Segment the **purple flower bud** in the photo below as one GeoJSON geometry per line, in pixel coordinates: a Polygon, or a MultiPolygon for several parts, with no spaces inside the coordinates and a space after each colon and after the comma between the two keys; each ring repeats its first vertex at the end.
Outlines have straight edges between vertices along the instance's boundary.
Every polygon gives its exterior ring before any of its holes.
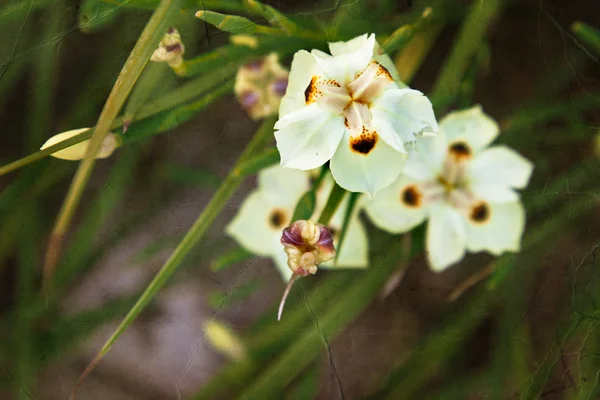
{"type": "Polygon", "coordinates": [[[295,275],[300,276],[304,276],[316,273],[318,265],[332,259],[336,253],[333,243],[333,238],[327,227],[309,220],[298,220],[283,230],[281,239],[280,240],[288,257],[288,265],[295,275]]]}

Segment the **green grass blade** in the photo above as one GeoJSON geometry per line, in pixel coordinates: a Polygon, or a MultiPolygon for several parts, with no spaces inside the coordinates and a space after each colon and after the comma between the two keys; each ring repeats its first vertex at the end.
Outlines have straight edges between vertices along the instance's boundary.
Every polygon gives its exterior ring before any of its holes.
{"type": "Polygon", "coordinates": [[[254,253],[250,252],[243,248],[239,247],[229,251],[215,259],[211,262],[210,267],[211,271],[217,272],[225,269],[233,265],[250,259],[256,256],[254,253]]]}
{"type": "Polygon", "coordinates": [[[465,19],[455,40],[450,54],[446,60],[443,67],[438,76],[431,94],[432,101],[437,105],[441,104],[444,105],[450,103],[458,91],[462,78],[470,63],[484,39],[487,28],[490,23],[500,12],[504,3],[502,0],[475,0],[470,7],[470,11],[465,19]]]}
{"type": "Polygon", "coordinates": [[[80,381],[91,372],[97,363],[109,352],[113,345],[120,336],[146,307],[152,300],[158,292],[167,282],[186,256],[203,237],[209,227],[225,205],[227,201],[235,192],[244,179],[239,173],[238,167],[243,162],[258,148],[262,147],[272,139],[275,118],[265,120],[248,145],[225,180],[178,246],[151,282],[121,323],[103,346],[95,358],[81,376],[80,381]]]}
{"type": "Polygon", "coordinates": [[[50,283],[59,256],[63,238],[69,227],[73,216],[95,165],[95,156],[98,152],[103,140],[108,133],[113,122],[146,64],[161,40],[171,18],[179,8],[180,0],[162,0],[159,6],[153,14],[126,62],[107,100],[96,125],[84,158],[81,162],[64,201],[51,234],[49,242],[43,269],[46,283],[50,283]]]}
{"type": "Polygon", "coordinates": [[[347,192],[346,189],[341,188],[335,181],[325,206],[319,218],[318,222],[326,226],[328,225],[331,219],[337,210],[347,192]]]}
{"type": "Polygon", "coordinates": [[[575,36],[582,41],[596,52],[598,58],[598,54],[600,54],[600,30],[580,21],[579,21],[572,24],[571,29],[575,36]]]}

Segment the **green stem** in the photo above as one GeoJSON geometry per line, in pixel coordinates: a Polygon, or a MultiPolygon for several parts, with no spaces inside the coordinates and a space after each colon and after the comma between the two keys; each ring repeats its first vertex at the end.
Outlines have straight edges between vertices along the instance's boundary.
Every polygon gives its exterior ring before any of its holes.
{"type": "Polygon", "coordinates": [[[450,54],[445,63],[435,83],[431,96],[435,104],[448,104],[454,97],[458,90],[463,76],[467,69],[472,58],[476,53],[479,47],[484,39],[485,33],[492,19],[498,15],[502,8],[503,0],[475,0],[471,6],[469,13],[461,27],[460,31],[455,40],[450,54]]]}
{"type": "Polygon", "coordinates": [[[83,377],[109,352],[115,342],[119,337],[137,317],[166,283],[186,256],[203,237],[209,227],[242,182],[244,178],[240,173],[239,168],[256,149],[264,147],[272,138],[275,118],[265,120],[245,149],[232,169],[213,197],[183,239],[140,297],[136,303],[101,349],[96,357],[84,373],[83,377]]]}
{"type": "Polygon", "coordinates": [[[347,191],[339,186],[335,181],[326,204],[319,218],[318,222],[326,226],[329,224],[331,219],[337,210],[343,199],[347,191]]]}
{"type": "MultiPolygon", "coordinates": [[[[403,247],[391,245],[389,251],[381,261],[374,263],[360,278],[354,279],[352,284],[338,294],[329,308],[321,315],[314,315],[315,323],[292,342],[282,355],[266,368],[259,376],[255,376],[253,381],[239,398],[244,399],[250,398],[263,399],[277,398],[281,390],[301,371],[313,362],[333,338],[341,332],[343,328],[363,311],[378,294],[381,287],[396,268],[399,260],[409,255],[404,254],[403,247]]],[[[307,306],[311,306],[312,299],[306,298],[307,306]]]]}
{"type": "Polygon", "coordinates": [[[179,8],[179,0],[162,0],[159,6],[153,14],[137,42],[114,85],[97,122],[84,158],[81,162],[64,201],[51,234],[43,270],[46,284],[53,274],[59,256],[63,238],[69,227],[73,216],[95,165],[95,158],[113,122],[138,78],[163,36],[170,18],[179,8]]]}

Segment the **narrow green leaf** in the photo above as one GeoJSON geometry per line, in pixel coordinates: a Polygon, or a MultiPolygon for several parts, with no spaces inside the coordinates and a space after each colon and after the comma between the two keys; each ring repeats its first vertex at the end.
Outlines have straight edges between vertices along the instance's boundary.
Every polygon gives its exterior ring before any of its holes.
{"type": "Polygon", "coordinates": [[[297,204],[295,208],[292,216],[291,221],[304,220],[310,219],[314,212],[316,205],[316,192],[311,189],[304,194],[300,199],[297,204]]]}
{"type": "Polygon", "coordinates": [[[335,181],[325,206],[318,221],[320,223],[327,226],[341,203],[347,191],[341,188],[335,181]]]}
{"type": "Polygon", "coordinates": [[[271,140],[275,118],[265,120],[237,161],[234,167],[183,239],[169,258],[145,290],[136,303],[101,349],[95,358],[81,376],[80,381],[91,372],[97,363],[109,352],[113,345],[120,336],[147,306],[166,283],[187,255],[204,236],[207,230],[223,208],[228,200],[236,191],[243,179],[239,173],[238,167],[257,149],[262,147],[271,140]]]}
{"type": "Polygon", "coordinates": [[[441,70],[435,83],[431,96],[434,105],[447,104],[453,100],[464,75],[472,58],[476,53],[481,44],[484,39],[486,30],[493,19],[501,12],[504,2],[500,0],[475,0],[470,7],[470,11],[462,25],[453,45],[452,49],[441,70]]]}
{"type": "Polygon", "coordinates": [[[600,53],[600,30],[580,21],[576,21],[578,22],[573,23],[571,27],[572,32],[582,41],[591,48],[598,53],[600,53]]]}
{"type": "Polygon", "coordinates": [[[78,16],[79,28],[82,32],[87,33],[99,31],[108,27],[117,20],[119,14],[123,7],[119,5],[112,5],[101,2],[97,0],[83,0],[80,6],[80,11],[78,16]]]}
{"type": "Polygon", "coordinates": [[[262,3],[256,0],[245,0],[245,2],[248,7],[250,12],[263,17],[272,25],[280,28],[287,34],[291,34],[297,30],[297,26],[283,14],[274,8],[268,5],[262,3]]]}
{"type": "Polygon", "coordinates": [[[196,13],[196,17],[214,26],[221,31],[238,34],[244,34],[263,33],[276,34],[278,30],[264,26],[259,25],[246,18],[238,16],[221,14],[216,12],[201,10],[196,13]]]}
{"type": "Polygon", "coordinates": [[[238,247],[232,250],[231,250],[217,258],[212,261],[210,265],[210,269],[215,272],[223,270],[233,265],[250,259],[256,256],[254,254],[241,247],[238,247]]]}
{"type": "Polygon", "coordinates": [[[124,114],[122,118],[123,124],[123,131],[125,132],[139,111],[155,93],[158,84],[163,84],[166,78],[172,75],[172,71],[166,63],[149,62],[146,66],[135,86],[134,86],[125,106],[124,114]]]}
{"type": "Polygon", "coordinates": [[[317,395],[319,387],[319,370],[318,365],[314,365],[309,367],[284,395],[284,400],[304,400],[315,399],[317,395]]]}
{"type": "Polygon", "coordinates": [[[45,282],[49,284],[59,257],[63,239],[68,230],[76,209],[95,165],[95,157],[113,122],[142,71],[145,65],[161,40],[171,18],[179,8],[180,0],[162,0],[159,6],[153,14],[128,58],[107,100],[96,125],[84,158],[80,163],[64,201],[51,234],[49,242],[43,269],[45,282]]]}
{"type": "Polygon", "coordinates": [[[355,211],[355,206],[356,208],[358,198],[360,197],[360,193],[350,192],[349,198],[344,217],[343,223],[341,229],[337,246],[336,250],[336,254],[334,263],[337,263],[338,258],[340,254],[343,243],[346,236],[350,221],[352,216],[355,211]]]}
{"type": "Polygon", "coordinates": [[[277,163],[280,161],[280,156],[278,151],[276,147],[269,147],[261,153],[249,158],[245,163],[240,166],[240,173],[245,176],[253,175],[257,173],[261,170],[277,163]]]}

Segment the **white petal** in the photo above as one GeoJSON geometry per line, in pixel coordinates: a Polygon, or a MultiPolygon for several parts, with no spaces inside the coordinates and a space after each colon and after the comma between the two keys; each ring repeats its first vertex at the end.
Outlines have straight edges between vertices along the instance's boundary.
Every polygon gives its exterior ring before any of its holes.
{"type": "Polygon", "coordinates": [[[403,173],[413,179],[420,181],[436,181],[441,173],[447,156],[447,144],[443,132],[433,136],[426,136],[421,138],[409,149],[408,160],[403,173]]]}
{"type": "Polygon", "coordinates": [[[372,47],[370,41],[373,36],[374,39],[374,34],[368,35],[369,34],[364,34],[346,42],[341,41],[339,42],[329,43],[330,52],[333,56],[337,56],[346,53],[355,51],[359,49],[364,49],[366,52],[370,47],[372,50],[372,59],[374,60],[386,68],[390,73],[395,82],[399,79],[399,77],[394,64],[390,57],[386,54],[378,55],[379,46],[377,42],[372,47]]]}
{"type": "Polygon", "coordinates": [[[266,200],[269,204],[292,210],[300,198],[310,188],[310,180],[308,172],[295,169],[285,168],[276,165],[261,170],[258,175],[258,185],[266,200]]]}
{"type": "Polygon", "coordinates": [[[468,247],[469,251],[476,252],[486,250],[497,256],[501,254],[505,251],[519,251],[521,239],[523,233],[525,222],[525,210],[520,202],[497,204],[488,204],[489,210],[489,219],[484,222],[474,222],[468,219],[467,229],[468,233],[468,247]]]}
{"type": "Polygon", "coordinates": [[[346,129],[342,140],[337,150],[331,160],[330,168],[335,181],[343,188],[349,191],[366,193],[372,197],[379,191],[393,183],[398,177],[404,166],[406,159],[405,155],[395,150],[378,137],[375,144],[368,154],[360,153],[352,149],[350,132],[346,129]]]}
{"type": "MultiPolygon", "coordinates": [[[[273,227],[269,222],[270,217],[275,208],[270,205],[262,192],[257,189],[247,197],[241,207],[238,213],[226,228],[226,233],[237,241],[244,248],[256,254],[264,256],[269,256],[274,253],[274,243],[278,243],[283,227],[273,227]]],[[[287,220],[283,221],[286,227],[292,215],[287,215],[287,220]]],[[[286,214],[291,214],[289,210],[286,214]]]]}
{"type": "Polygon", "coordinates": [[[414,142],[418,136],[428,133],[436,133],[438,129],[431,103],[428,98],[418,91],[410,89],[389,89],[379,96],[372,102],[370,107],[373,119],[374,127],[386,142],[399,151],[404,151],[404,144],[414,142]]]}
{"type": "MultiPolygon", "coordinates": [[[[375,45],[375,35],[370,35],[363,41],[357,41],[350,47],[345,48],[346,51],[342,51],[331,56],[318,50],[314,50],[310,53],[314,55],[316,62],[320,69],[324,71],[324,75],[329,79],[333,79],[342,85],[345,85],[356,78],[357,74],[363,71],[373,59],[373,53],[375,45]]],[[[335,48],[337,44],[333,44],[335,48]]]]}
{"type": "Polygon", "coordinates": [[[296,110],[305,106],[305,96],[304,92],[310,83],[314,75],[319,76],[323,72],[319,70],[314,60],[314,56],[305,50],[302,50],[295,53],[291,66],[286,93],[282,99],[279,109],[280,118],[296,110]]]}
{"type": "MultiPolygon", "coordinates": [[[[51,154],[52,157],[71,161],[80,160],[85,156],[90,140],[85,140],[81,142],[64,149],[51,154]]],[[[100,148],[96,158],[101,159],[109,157],[120,144],[117,136],[109,132],[105,137],[100,148]]],[[[40,150],[43,150],[49,147],[69,139],[92,128],[81,128],[60,133],[49,138],[42,146],[40,150]]]]}
{"type": "Polygon", "coordinates": [[[439,203],[432,207],[426,234],[426,243],[428,260],[431,267],[434,271],[439,272],[462,259],[465,253],[467,240],[466,224],[463,216],[458,213],[455,209],[444,203],[439,203]]]}
{"type": "Polygon", "coordinates": [[[375,44],[375,35],[364,34],[347,41],[329,42],[329,48],[332,56],[339,56],[348,53],[360,52],[362,53],[369,52],[372,57],[375,44]]]}
{"type": "Polygon", "coordinates": [[[395,234],[409,231],[421,223],[422,223],[426,216],[427,210],[426,204],[422,201],[412,205],[407,204],[403,197],[407,189],[414,188],[418,191],[418,183],[402,174],[393,184],[383,189],[371,200],[365,201],[365,209],[367,214],[376,226],[382,229],[395,234]]]}
{"type": "Polygon", "coordinates": [[[469,165],[468,174],[472,190],[486,200],[493,202],[498,202],[515,201],[514,197],[507,194],[511,192],[515,193],[510,189],[515,188],[521,189],[527,186],[533,169],[533,164],[513,150],[504,146],[496,146],[485,150],[478,154],[476,156],[469,165]]]}
{"type": "Polygon", "coordinates": [[[495,139],[499,132],[498,124],[495,121],[482,111],[481,106],[478,105],[465,110],[452,112],[439,121],[440,130],[444,132],[449,143],[453,143],[461,141],[466,142],[473,151],[475,153],[487,146],[495,139]]]}
{"type": "Polygon", "coordinates": [[[281,166],[306,170],[318,167],[330,160],[339,144],[345,130],[344,117],[327,112],[321,109],[318,104],[315,103],[297,110],[287,115],[278,121],[275,126],[275,136],[277,143],[277,147],[281,156],[281,166]]]}

